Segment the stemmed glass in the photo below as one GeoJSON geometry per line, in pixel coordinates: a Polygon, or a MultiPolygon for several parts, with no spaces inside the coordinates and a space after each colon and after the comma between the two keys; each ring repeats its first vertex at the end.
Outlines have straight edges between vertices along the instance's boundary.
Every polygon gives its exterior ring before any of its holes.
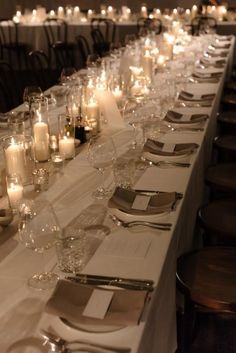
{"type": "Polygon", "coordinates": [[[112,165],[116,158],[116,149],[112,138],[108,137],[103,137],[99,138],[91,138],[88,149],[88,160],[92,167],[96,168],[100,172],[102,176],[102,183],[98,189],[93,193],[93,197],[100,199],[111,197],[110,196],[112,192],[110,189],[105,188],[105,170],[112,165]]]}
{"type": "Polygon", "coordinates": [[[30,107],[30,104],[31,102],[35,97],[38,98],[43,96],[43,93],[40,87],[38,86],[26,86],[23,93],[23,102],[27,105],[25,106],[30,107]]]}
{"type": "Polygon", "coordinates": [[[76,73],[77,72],[75,68],[73,67],[66,67],[62,69],[60,77],[61,84],[65,86],[69,86],[69,87],[74,85],[75,84],[77,80],[76,73]]]}
{"type": "MultiPolygon", "coordinates": [[[[61,231],[54,211],[50,203],[46,199],[40,198],[34,201],[32,200],[23,200],[19,207],[19,211],[18,232],[20,240],[26,247],[41,254],[45,251],[53,247],[60,235],[61,231]]],[[[33,275],[28,281],[29,286],[36,289],[43,290],[53,288],[59,278],[56,274],[50,271],[49,272],[44,272],[33,275]]]]}

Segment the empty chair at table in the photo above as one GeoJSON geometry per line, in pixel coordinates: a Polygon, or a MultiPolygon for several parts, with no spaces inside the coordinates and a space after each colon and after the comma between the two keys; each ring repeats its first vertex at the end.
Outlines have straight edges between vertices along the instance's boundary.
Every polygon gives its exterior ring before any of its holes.
{"type": "Polygon", "coordinates": [[[53,69],[50,64],[49,59],[45,52],[44,51],[34,50],[36,51],[31,51],[29,54],[29,63],[31,72],[32,84],[40,87],[43,91],[45,90],[57,82],[58,76],[59,78],[60,72],[58,71],[53,69]]]}
{"type": "Polygon", "coordinates": [[[160,19],[154,18],[152,19],[150,18],[141,17],[137,19],[137,31],[139,35],[145,34],[145,32],[153,32],[158,35],[159,34],[162,32],[162,22],[160,19]]]}
{"type": "Polygon", "coordinates": [[[55,18],[47,18],[43,23],[45,33],[47,41],[48,47],[48,53],[50,64],[61,68],[64,67],[75,66],[75,43],[68,42],[68,26],[65,20],[55,18]]]}
{"type": "Polygon", "coordinates": [[[115,43],[116,29],[116,25],[114,21],[110,19],[100,18],[95,18],[91,19],[91,35],[93,43],[93,48],[94,52],[101,56],[103,56],[109,53],[111,44],[115,43]]]}
{"type": "Polygon", "coordinates": [[[217,29],[217,22],[215,18],[210,16],[197,16],[191,20],[191,27],[192,35],[198,35],[202,34],[215,33],[217,29]]]}
{"type": "Polygon", "coordinates": [[[6,20],[0,20],[0,41],[1,59],[9,62],[12,67],[16,70],[22,70],[27,68],[27,54],[29,50],[29,46],[25,43],[21,42],[19,38],[19,28],[21,25],[12,21],[8,19],[6,20]]]}
{"type": "Polygon", "coordinates": [[[198,221],[202,231],[203,239],[203,245],[208,246],[218,245],[236,246],[236,198],[216,200],[202,206],[200,208],[198,212],[198,221]]]}
{"type": "Polygon", "coordinates": [[[21,90],[18,77],[15,73],[11,66],[8,62],[0,60],[0,112],[4,113],[14,108],[20,104],[22,99],[21,94],[21,90]]]}
{"type": "MultiPolygon", "coordinates": [[[[225,318],[227,314],[227,321],[231,319],[232,329],[235,325],[236,299],[236,247],[221,247],[215,246],[213,247],[207,247],[194,252],[188,253],[183,255],[178,259],[176,276],[177,280],[177,287],[184,297],[184,306],[181,324],[180,345],[178,352],[183,353],[191,353],[192,344],[193,344],[194,323],[198,317],[198,327],[203,324],[202,317],[207,315],[214,315],[214,319],[213,324],[225,318]]],[[[210,351],[214,352],[214,346],[209,349],[204,349],[204,343],[209,332],[207,331],[201,341],[202,352],[210,351]]],[[[227,339],[226,337],[221,339],[227,339]]]]}
{"type": "Polygon", "coordinates": [[[80,56],[81,60],[81,63],[82,67],[85,67],[86,65],[88,55],[92,54],[91,53],[91,50],[88,42],[86,38],[82,35],[77,35],[75,39],[77,43],[80,56]]]}

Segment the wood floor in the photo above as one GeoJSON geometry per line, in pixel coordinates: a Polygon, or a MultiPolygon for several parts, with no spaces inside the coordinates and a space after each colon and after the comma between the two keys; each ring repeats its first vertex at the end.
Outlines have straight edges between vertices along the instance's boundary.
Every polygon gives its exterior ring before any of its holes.
{"type": "MultiPolygon", "coordinates": [[[[236,353],[236,315],[218,315],[205,313],[203,314],[199,314],[196,324],[196,334],[193,340],[192,348],[191,353],[236,353]]],[[[180,318],[177,314],[178,330],[179,341],[180,339],[180,318]]],[[[178,349],[176,353],[180,353],[178,349]]]]}

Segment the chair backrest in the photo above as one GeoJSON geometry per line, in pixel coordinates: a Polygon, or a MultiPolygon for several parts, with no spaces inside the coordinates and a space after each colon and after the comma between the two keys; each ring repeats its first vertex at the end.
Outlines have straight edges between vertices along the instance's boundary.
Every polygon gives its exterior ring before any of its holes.
{"type": "Polygon", "coordinates": [[[160,19],[140,17],[140,18],[137,19],[137,28],[138,34],[142,34],[146,29],[146,32],[155,32],[155,34],[160,34],[162,31],[162,22],[160,19]]]}
{"type": "Polygon", "coordinates": [[[18,105],[19,105],[21,100],[20,97],[20,91],[18,82],[17,77],[16,77],[12,68],[8,62],[0,60],[0,111],[4,113],[12,109],[18,105]]]}
{"type": "Polygon", "coordinates": [[[0,42],[2,45],[9,44],[14,44],[14,45],[18,44],[18,28],[19,24],[18,24],[13,21],[9,19],[1,19],[0,22],[0,42]]]}
{"type": "Polygon", "coordinates": [[[93,42],[93,46],[94,52],[98,54],[101,57],[107,55],[108,52],[109,54],[110,49],[110,45],[111,43],[105,40],[105,39],[102,32],[101,32],[99,28],[96,28],[91,30],[91,35],[93,42]]]}
{"type": "Polygon", "coordinates": [[[92,18],[91,21],[91,31],[95,29],[96,29],[100,30],[104,37],[105,41],[110,42],[114,42],[115,40],[116,30],[116,26],[115,22],[111,19],[99,18],[92,18]]]}
{"type": "Polygon", "coordinates": [[[46,37],[48,45],[51,46],[54,44],[58,42],[67,42],[67,38],[68,28],[66,21],[56,18],[48,18],[44,20],[43,24],[46,37]]]}
{"type": "Polygon", "coordinates": [[[32,78],[35,83],[35,85],[39,86],[44,90],[45,90],[50,87],[53,83],[52,77],[51,72],[52,74],[52,68],[51,70],[49,59],[45,52],[38,50],[34,50],[36,51],[32,51],[28,54],[31,73],[32,78]]]}
{"type": "Polygon", "coordinates": [[[155,32],[155,34],[160,34],[162,31],[162,21],[158,18],[153,18],[139,17],[137,20],[137,29],[139,34],[144,32],[145,30],[148,32],[155,32]]]}
{"type": "Polygon", "coordinates": [[[79,52],[80,53],[83,67],[87,66],[86,65],[87,58],[91,53],[91,51],[87,40],[83,35],[79,35],[75,37],[78,46],[79,52]]]}
{"type": "Polygon", "coordinates": [[[191,25],[192,35],[198,35],[201,33],[209,33],[210,31],[214,31],[215,33],[217,26],[217,21],[214,17],[206,16],[197,16],[191,21],[191,25]]]}
{"type": "Polygon", "coordinates": [[[69,50],[67,43],[63,42],[59,42],[61,43],[55,43],[52,47],[55,57],[56,68],[59,70],[63,69],[61,68],[71,67],[75,67],[75,60],[73,50],[69,50]]]}

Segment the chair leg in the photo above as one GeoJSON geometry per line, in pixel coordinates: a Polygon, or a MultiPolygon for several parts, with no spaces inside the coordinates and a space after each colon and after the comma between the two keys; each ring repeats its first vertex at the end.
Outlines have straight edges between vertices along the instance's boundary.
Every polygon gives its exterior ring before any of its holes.
{"type": "Polygon", "coordinates": [[[184,301],[184,310],[182,324],[182,332],[181,337],[182,335],[181,344],[181,353],[190,353],[191,351],[191,347],[193,335],[194,321],[195,317],[194,304],[188,296],[185,296],[184,301]]]}

